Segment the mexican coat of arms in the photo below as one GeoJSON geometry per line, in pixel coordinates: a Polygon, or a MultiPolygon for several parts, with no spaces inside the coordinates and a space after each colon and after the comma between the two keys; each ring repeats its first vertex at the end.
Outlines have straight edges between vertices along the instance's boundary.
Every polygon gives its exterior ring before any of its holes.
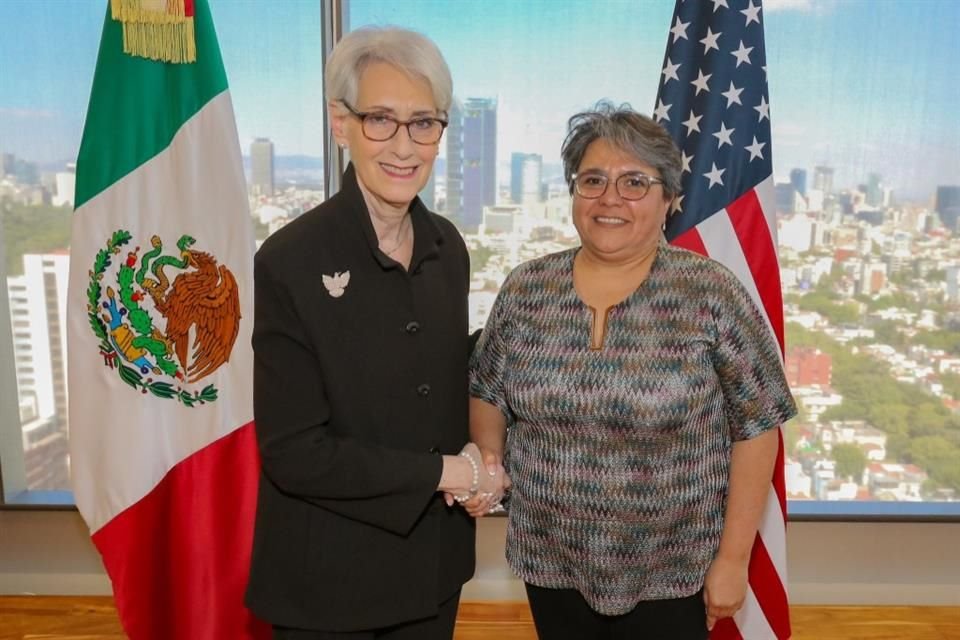
{"type": "Polygon", "coordinates": [[[234,275],[211,254],[193,249],[196,239],[184,234],[177,242],[178,253],[165,255],[162,239],[155,235],[150,240],[151,249],[140,255],[140,246],[129,251],[117,268],[113,260],[131,240],[131,233],[117,229],[96,254],[87,290],[89,324],[97,338],[104,365],[117,372],[122,381],[133,388],[163,399],[174,399],[189,407],[216,401],[218,390],[212,383],[201,388],[196,384],[227,362],[238,334],[240,319],[239,291],[234,275]],[[180,272],[173,277],[167,270],[180,272]]]}

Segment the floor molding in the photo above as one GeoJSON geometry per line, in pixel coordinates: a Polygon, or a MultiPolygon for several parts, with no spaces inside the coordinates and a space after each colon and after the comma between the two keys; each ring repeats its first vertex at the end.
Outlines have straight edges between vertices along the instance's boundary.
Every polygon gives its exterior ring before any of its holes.
{"type": "MultiPolygon", "coordinates": [[[[795,640],[960,640],[960,607],[882,606],[818,606],[801,605],[790,607],[795,640]]],[[[117,619],[112,597],[107,596],[0,596],[0,640],[125,640],[117,619]]],[[[455,640],[537,640],[528,606],[524,601],[468,601],[461,602],[455,640]]]]}

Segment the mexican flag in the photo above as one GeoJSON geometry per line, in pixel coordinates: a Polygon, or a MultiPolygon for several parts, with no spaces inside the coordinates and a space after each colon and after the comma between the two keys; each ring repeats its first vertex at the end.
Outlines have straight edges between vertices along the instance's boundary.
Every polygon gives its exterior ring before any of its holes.
{"type": "Polygon", "coordinates": [[[252,264],[254,241],[233,107],[210,13],[205,0],[115,0],[107,13],[78,160],[68,308],[71,468],[76,501],[110,577],[123,626],[131,639],[239,639],[269,636],[269,628],[254,619],[242,604],[250,558],[258,472],[252,405],[252,264]]]}

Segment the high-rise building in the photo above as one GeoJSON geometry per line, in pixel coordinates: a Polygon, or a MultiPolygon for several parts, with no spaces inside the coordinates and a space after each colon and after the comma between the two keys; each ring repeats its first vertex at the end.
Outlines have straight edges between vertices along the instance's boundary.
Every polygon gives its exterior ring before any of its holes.
{"type": "Polygon", "coordinates": [[[8,277],[7,283],[14,343],[18,385],[21,400],[28,398],[38,416],[62,415],[65,419],[67,404],[65,366],[66,342],[66,300],[69,264],[69,257],[65,252],[58,254],[28,254],[23,256],[24,275],[8,277]]]}
{"type": "Polygon", "coordinates": [[[274,153],[274,144],[267,138],[256,138],[251,144],[250,150],[251,166],[251,181],[250,188],[255,195],[271,196],[274,194],[275,182],[274,153]]]}
{"type": "Polygon", "coordinates": [[[775,186],[775,197],[776,213],[788,215],[794,213],[798,210],[797,203],[797,199],[798,195],[793,183],[777,183],[775,186]]]}
{"type": "Polygon", "coordinates": [[[542,201],[542,156],[538,154],[519,153],[515,152],[511,154],[511,201],[516,204],[528,204],[542,201]]]}
{"type": "Polygon", "coordinates": [[[418,194],[425,207],[431,211],[436,211],[436,194],[435,171],[431,170],[430,174],[427,182],[418,194]]]}
{"type": "Polygon", "coordinates": [[[806,197],[807,185],[806,186],[807,179],[807,173],[805,169],[796,168],[790,171],[790,182],[798,193],[802,196],[806,197]]]}
{"type": "Polygon", "coordinates": [[[943,225],[951,231],[956,233],[958,219],[960,219],[960,186],[954,185],[943,185],[937,187],[936,194],[935,209],[943,225]]]}
{"type": "Polygon", "coordinates": [[[872,295],[878,293],[886,286],[888,266],[886,263],[877,261],[865,261],[861,264],[860,273],[860,277],[858,283],[858,293],[866,295],[872,295]]]}
{"type": "Polygon", "coordinates": [[[513,233],[518,231],[517,225],[520,217],[523,213],[523,208],[516,205],[496,205],[484,208],[483,221],[483,230],[484,234],[513,233]]]}
{"type": "Polygon", "coordinates": [[[69,163],[64,171],[60,171],[55,174],[55,192],[51,202],[55,206],[63,206],[68,205],[72,207],[74,202],[74,198],[76,181],[76,165],[73,163],[69,163]]]}
{"type": "Polygon", "coordinates": [[[462,195],[462,227],[468,230],[477,229],[482,221],[483,207],[495,205],[497,192],[496,175],[496,148],[497,104],[495,99],[469,98],[463,106],[463,140],[462,159],[463,172],[462,195]]]}
{"type": "Polygon", "coordinates": [[[816,166],[814,169],[814,181],[813,188],[822,191],[826,197],[833,193],[833,182],[834,170],[832,167],[824,166],[816,166]]]}
{"type": "Polygon", "coordinates": [[[68,489],[67,462],[68,397],[66,379],[66,299],[70,257],[65,253],[23,256],[24,275],[7,277],[7,283],[14,348],[14,364],[18,390],[20,419],[23,431],[27,489],[68,489]]]}
{"type": "Polygon", "coordinates": [[[874,208],[864,208],[866,207],[858,209],[855,215],[858,220],[861,220],[872,226],[879,226],[883,224],[885,220],[884,212],[882,210],[874,208]]]}
{"type": "Polygon", "coordinates": [[[4,152],[0,152],[0,179],[9,174],[13,174],[14,170],[15,158],[13,154],[4,152]]]}
{"type": "Polygon", "coordinates": [[[460,223],[463,207],[462,193],[463,183],[463,135],[462,106],[456,98],[453,99],[449,115],[449,124],[446,131],[447,141],[445,214],[456,222],[460,223]]]}
{"type": "Polygon", "coordinates": [[[883,204],[884,196],[884,189],[881,176],[877,173],[869,173],[868,180],[865,186],[865,200],[866,204],[872,207],[878,207],[883,204]]]}
{"type": "Polygon", "coordinates": [[[955,303],[960,301],[960,267],[956,266],[950,266],[945,269],[946,295],[946,299],[948,302],[955,303]]]}
{"type": "Polygon", "coordinates": [[[816,243],[816,235],[818,226],[816,220],[806,215],[799,214],[778,219],[778,243],[780,247],[789,248],[798,252],[806,252],[811,250],[816,243]]]}

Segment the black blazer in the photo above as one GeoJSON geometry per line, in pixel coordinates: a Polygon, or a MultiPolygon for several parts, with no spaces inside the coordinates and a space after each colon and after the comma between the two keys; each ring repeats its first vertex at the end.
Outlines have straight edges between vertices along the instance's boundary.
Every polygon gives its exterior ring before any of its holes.
{"type": "Polygon", "coordinates": [[[459,507],[448,508],[435,491],[443,468],[439,453],[456,454],[468,440],[467,392],[469,259],[462,237],[450,222],[428,211],[417,198],[410,208],[416,242],[409,272],[379,251],[377,239],[352,168],[348,167],[341,192],[272,235],[255,258],[254,391],[256,430],[262,463],[251,569],[246,601],[254,613],[275,625],[340,632],[376,628],[435,614],[438,604],[456,592],[474,571],[474,521],[459,507]]]}

